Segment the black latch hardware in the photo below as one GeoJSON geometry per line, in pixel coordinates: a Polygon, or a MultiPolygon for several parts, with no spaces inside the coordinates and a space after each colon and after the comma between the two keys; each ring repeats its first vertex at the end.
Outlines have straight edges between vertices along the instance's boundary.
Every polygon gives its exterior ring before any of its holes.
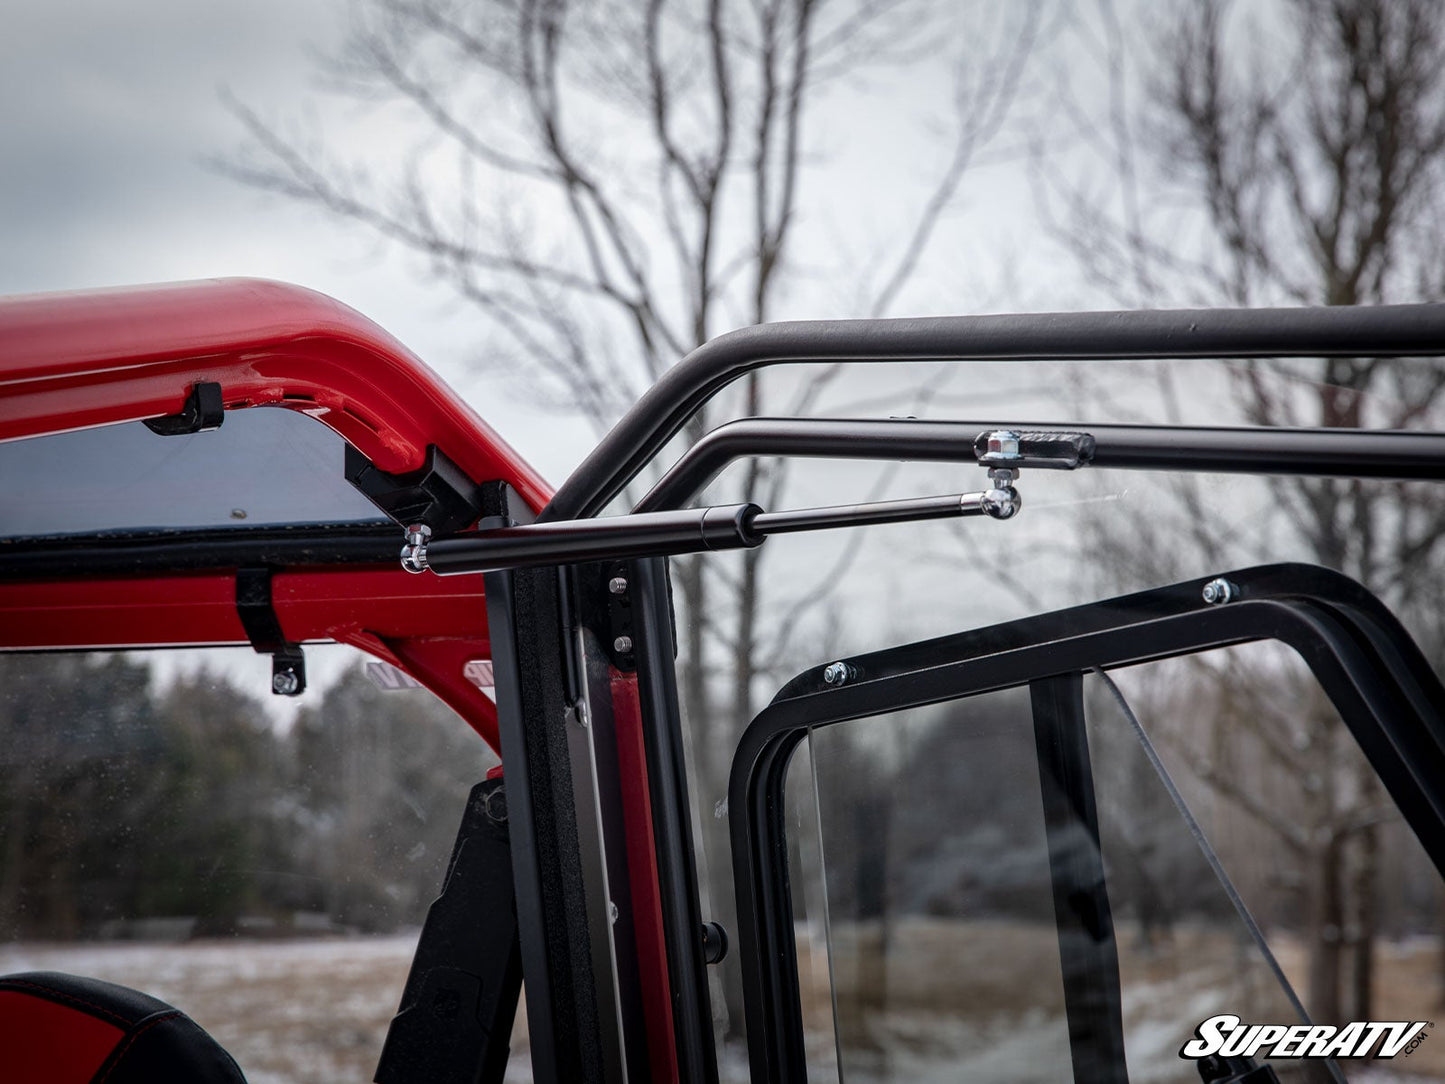
{"type": "Polygon", "coordinates": [[[307,687],[304,655],[300,645],[286,641],[273,605],[270,569],[238,569],[236,576],[236,605],[239,618],[249,640],[256,652],[270,655],[272,659],[272,692],[277,695],[292,696],[300,695],[307,687]]]}
{"type": "Polygon", "coordinates": [[[193,387],[180,413],[143,420],[144,424],[153,432],[161,436],[181,435],[211,431],[220,428],[224,420],[224,405],[221,384],[213,382],[198,382],[193,387]]]}
{"type": "Polygon", "coordinates": [[[708,921],[703,923],[701,931],[701,937],[704,961],[709,965],[714,965],[722,962],[726,957],[729,946],[729,939],[725,928],[720,924],[714,921],[708,921]]]}

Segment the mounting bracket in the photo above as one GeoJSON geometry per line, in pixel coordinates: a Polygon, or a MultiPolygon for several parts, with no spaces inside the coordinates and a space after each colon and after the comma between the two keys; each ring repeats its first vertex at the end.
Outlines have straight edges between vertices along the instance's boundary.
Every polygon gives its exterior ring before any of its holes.
{"type": "Polygon", "coordinates": [[[423,466],[417,470],[400,474],[392,474],[378,468],[361,452],[348,444],[345,456],[345,478],[383,512],[401,526],[424,525],[435,535],[446,536],[466,530],[484,514],[486,502],[482,487],[473,481],[435,445],[429,445],[423,466]]]}
{"type": "Polygon", "coordinates": [[[241,568],[236,572],[236,604],[238,616],[252,646],[257,653],[268,654],[272,657],[272,692],[277,695],[299,696],[306,689],[306,675],[304,655],[300,645],[287,641],[283,633],[272,602],[271,570],[267,568],[241,568]]]}

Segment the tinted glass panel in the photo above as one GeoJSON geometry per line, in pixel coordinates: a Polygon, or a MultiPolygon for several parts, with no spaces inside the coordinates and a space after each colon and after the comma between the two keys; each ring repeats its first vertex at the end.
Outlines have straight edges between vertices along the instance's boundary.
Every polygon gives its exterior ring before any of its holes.
{"type": "Polygon", "coordinates": [[[1048,854],[1027,692],[1011,691],[820,728],[811,734],[820,810],[821,876],[826,890],[841,1079],[851,1081],[1058,1081],[1072,1078],[1058,940],[1053,916],[1048,854]]]}
{"type": "Polygon", "coordinates": [[[245,526],[384,520],[375,507],[343,478],[345,442],[330,429],[293,410],[259,408],[227,412],[224,424],[214,432],[161,437],[139,422],[0,443],[0,539],[130,529],[245,526]]]}

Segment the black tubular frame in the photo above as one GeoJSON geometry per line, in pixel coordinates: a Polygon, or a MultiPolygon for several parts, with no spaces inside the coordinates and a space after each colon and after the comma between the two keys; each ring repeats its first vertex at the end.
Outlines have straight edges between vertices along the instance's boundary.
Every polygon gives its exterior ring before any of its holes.
{"type": "Polygon", "coordinates": [[[1392,479],[1445,480],[1445,433],[1343,429],[1289,429],[1107,425],[1049,422],[886,419],[756,418],[737,419],[718,426],[692,445],[637,504],[633,513],[647,513],[682,507],[735,458],[768,456],[874,460],[878,459],[976,463],[975,437],[990,430],[1087,432],[1096,439],[1090,465],[1105,468],[1341,476],[1392,479]]]}
{"type": "Polygon", "coordinates": [[[775,364],[848,362],[973,361],[1158,360],[1196,358],[1440,356],[1445,353],[1445,304],[1387,306],[1262,309],[1170,310],[866,320],[804,321],[757,325],[725,334],[697,348],[653,385],[567,479],[541,514],[538,521],[584,518],[598,514],[710,398],[747,372],[775,364]]]}
{"type": "Polygon", "coordinates": [[[817,668],[791,681],[745,731],[735,754],[728,792],[750,1062],[754,1082],[806,1080],[784,818],[784,788],[789,758],[810,728],[1077,674],[1149,662],[1235,644],[1276,639],[1301,654],[1437,868],[1445,873],[1445,738],[1445,689],[1403,627],[1375,597],[1345,576],[1312,565],[1267,565],[1227,574],[1238,600],[1212,607],[1201,600],[1202,579],[853,658],[854,680],[835,688],[824,684],[817,668]]]}

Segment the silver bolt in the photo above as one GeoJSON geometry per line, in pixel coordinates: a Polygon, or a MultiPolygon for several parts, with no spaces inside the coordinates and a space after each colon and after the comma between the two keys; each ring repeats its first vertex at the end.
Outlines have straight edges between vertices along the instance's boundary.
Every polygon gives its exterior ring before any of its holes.
{"type": "Polygon", "coordinates": [[[1202,591],[1202,598],[1205,603],[1212,605],[1228,603],[1238,596],[1238,589],[1230,582],[1223,578],[1216,578],[1205,585],[1202,591]]]}
{"type": "Polygon", "coordinates": [[[823,673],[823,679],[826,684],[832,686],[840,686],[846,683],[856,672],[853,667],[844,662],[839,661],[833,663],[826,667],[823,673]]]}
{"type": "Polygon", "coordinates": [[[631,652],[633,648],[633,642],[630,636],[623,635],[617,637],[614,641],[614,649],[620,654],[625,654],[631,652]]]}
{"type": "Polygon", "coordinates": [[[293,670],[281,670],[273,674],[272,681],[272,689],[275,694],[288,696],[293,695],[299,690],[299,678],[293,670]]]}
{"type": "Polygon", "coordinates": [[[615,902],[609,900],[608,905],[608,911],[610,920],[614,925],[617,921],[619,916],[619,911],[615,902]]]}
{"type": "Polygon", "coordinates": [[[618,576],[609,580],[608,584],[608,588],[611,594],[620,596],[626,592],[628,586],[628,582],[625,577],[618,576]]]}

